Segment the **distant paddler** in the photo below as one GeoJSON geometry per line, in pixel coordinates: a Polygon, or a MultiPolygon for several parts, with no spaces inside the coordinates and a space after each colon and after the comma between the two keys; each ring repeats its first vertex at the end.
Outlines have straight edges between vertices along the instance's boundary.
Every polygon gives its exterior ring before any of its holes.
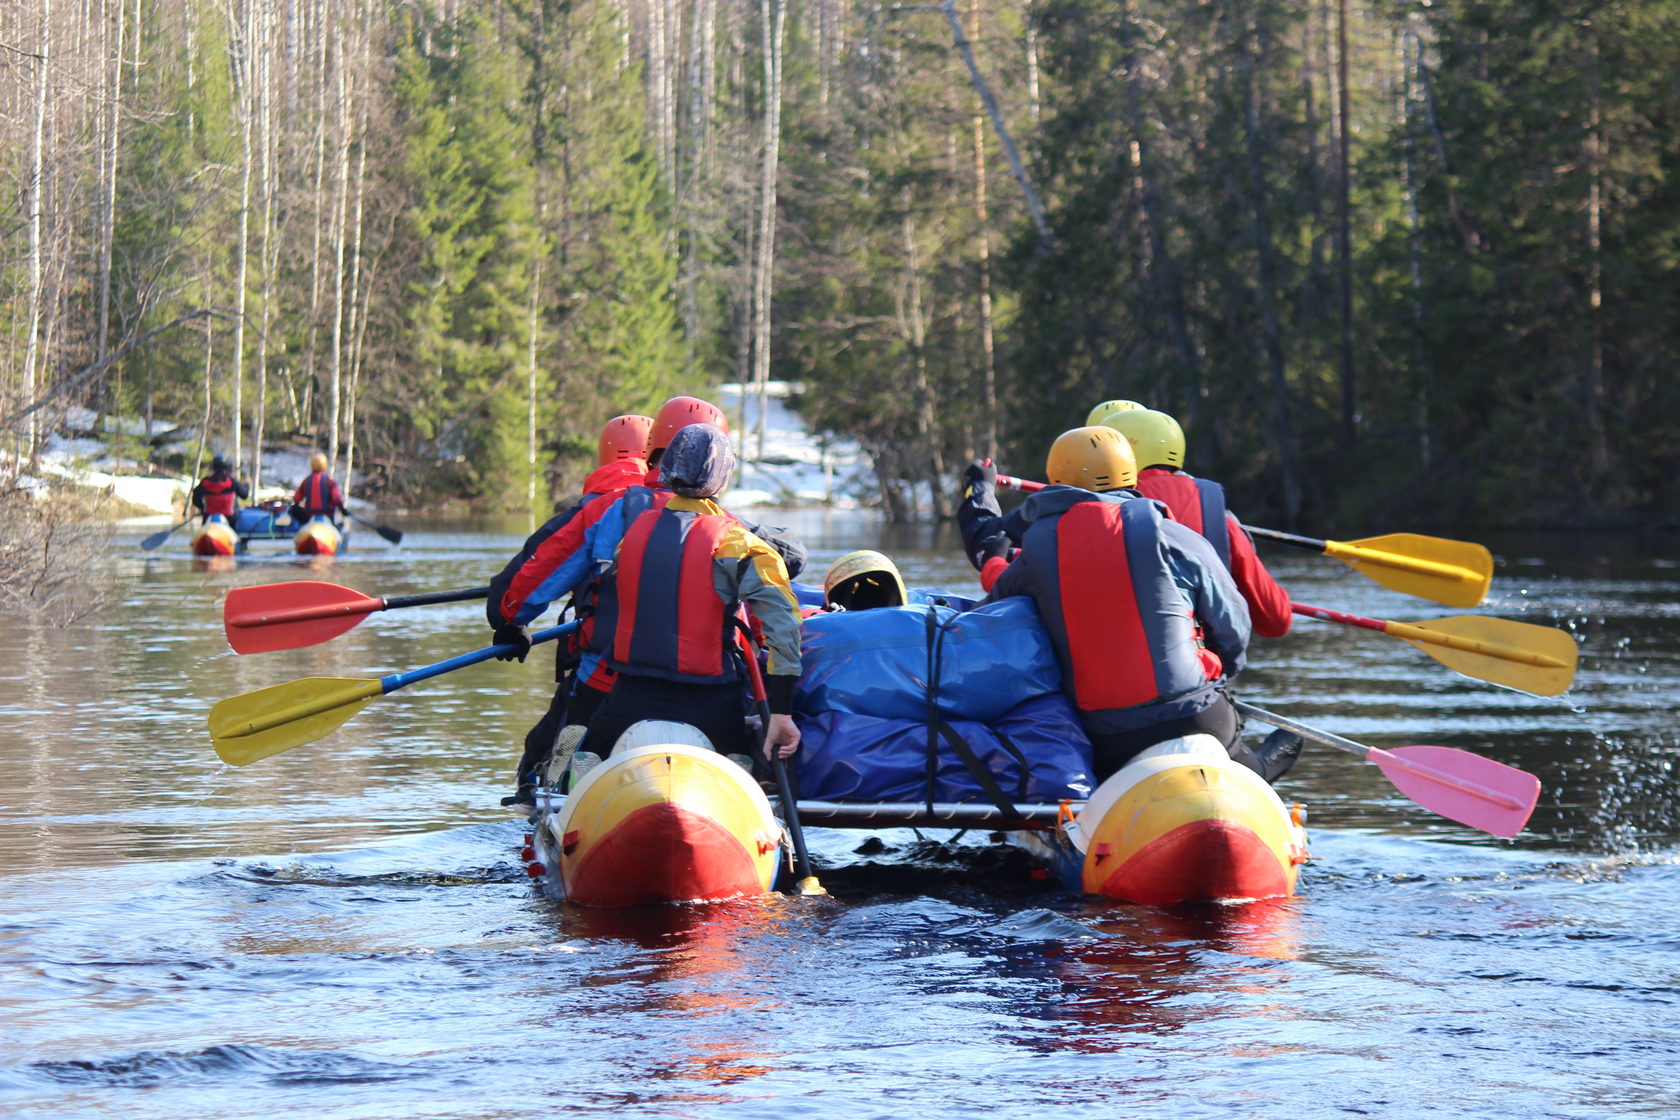
{"type": "Polygon", "coordinates": [[[299,554],[318,555],[332,555],[339,550],[342,538],[337,516],[345,510],[342,494],[338,485],[328,472],[329,462],[326,455],[316,452],[310,459],[310,472],[294,493],[290,514],[298,529],[294,537],[294,548],[299,554]]]}
{"type": "Polygon", "coordinates": [[[191,540],[191,551],[198,556],[232,556],[238,546],[239,538],[231,523],[239,500],[249,498],[249,487],[235,476],[226,457],[217,453],[212,458],[210,475],[199,481],[191,491],[190,502],[199,513],[202,523],[191,540]]]}

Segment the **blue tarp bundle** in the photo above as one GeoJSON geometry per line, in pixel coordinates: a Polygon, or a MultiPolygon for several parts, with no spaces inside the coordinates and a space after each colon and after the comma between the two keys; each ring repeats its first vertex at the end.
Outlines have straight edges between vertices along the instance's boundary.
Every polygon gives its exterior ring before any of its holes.
{"type": "Polygon", "coordinates": [[[260,507],[246,507],[236,511],[233,520],[233,528],[240,536],[265,535],[274,531],[274,514],[260,507]]]}
{"type": "MultiPolygon", "coordinates": [[[[801,721],[803,740],[797,757],[800,797],[847,802],[928,800],[928,728],[925,723],[832,711],[801,721]]],[[[1018,803],[1051,803],[1065,799],[1084,800],[1092,791],[1090,748],[1072,705],[1059,691],[1028,700],[992,723],[953,720],[950,725],[994,777],[1005,794],[1018,803]],[[1024,783],[1017,755],[1005,747],[1005,740],[1029,763],[1024,783]]],[[[977,781],[946,740],[936,734],[936,761],[931,801],[972,802],[986,800],[977,781]]]]}
{"type": "Polygon", "coordinates": [[[1061,680],[1053,649],[1030,599],[1017,597],[962,612],[946,607],[918,605],[812,616],[804,622],[802,658],[805,668],[794,708],[799,715],[833,711],[921,721],[927,718],[927,686],[932,666],[938,661],[937,710],[945,719],[994,720],[1027,699],[1060,690],[1061,680]],[[931,635],[927,617],[932,612],[934,626],[931,635]]]}
{"type": "Polygon", "coordinates": [[[962,739],[1010,800],[1034,803],[1086,798],[1092,789],[1090,747],[1073,707],[1061,690],[1061,676],[1049,639],[1029,598],[1012,598],[964,612],[933,604],[819,615],[805,621],[803,644],[804,673],[795,705],[804,739],[798,758],[801,797],[842,801],[981,801],[989,796],[942,732],[945,726],[962,739]],[[930,742],[935,758],[931,788],[929,778],[930,742]],[[935,684],[930,711],[929,682],[935,684]]]}

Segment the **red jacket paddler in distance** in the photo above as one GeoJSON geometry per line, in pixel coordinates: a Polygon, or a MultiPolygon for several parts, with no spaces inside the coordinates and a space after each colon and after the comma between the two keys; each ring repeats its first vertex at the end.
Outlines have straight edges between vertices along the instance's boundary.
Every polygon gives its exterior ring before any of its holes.
{"type": "Polygon", "coordinates": [[[1256,554],[1253,544],[1236,517],[1225,508],[1223,488],[1217,483],[1177,470],[1156,466],[1139,471],[1136,488],[1143,496],[1165,503],[1174,520],[1205,536],[1228,570],[1248,606],[1254,632],[1264,637],[1280,637],[1290,630],[1292,615],[1289,594],[1272,578],[1256,554]],[[1223,523],[1223,532],[1212,527],[1223,523]]]}

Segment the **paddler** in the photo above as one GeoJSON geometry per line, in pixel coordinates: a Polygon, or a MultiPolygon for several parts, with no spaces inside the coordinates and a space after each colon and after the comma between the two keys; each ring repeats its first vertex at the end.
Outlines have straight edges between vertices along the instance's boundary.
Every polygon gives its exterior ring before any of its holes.
{"type": "Polygon", "coordinates": [[[1280,637],[1289,631],[1292,618],[1290,597],[1265,569],[1240,521],[1227,510],[1223,488],[1217,482],[1193,476],[1182,470],[1185,454],[1185,438],[1181,427],[1173,416],[1154,409],[1110,410],[1100,422],[1127,437],[1139,467],[1136,488],[1143,496],[1163,502],[1175,520],[1202,534],[1211,543],[1248,605],[1254,632],[1263,637],[1280,637]]]}
{"type": "Polygon", "coordinates": [[[237,509],[237,501],[249,499],[249,486],[235,477],[226,456],[215,454],[211,462],[211,473],[196,484],[190,495],[191,504],[199,511],[202,519],[207,521],[210,516],[219,514],[231,521],[237,509]]]}
{"type": "Polygon", "coordinates": [[[786,759],[796,750],[800,736],[790,712],[800,673],[800,612],[781,554],[716,504],[736,461],[727,435],[718,427],[701,422],[681,428],[672,439],[660,463],[660,480],[672,494],[659,507],[643,510],[629,524],[617,552],[615,582],[618,607],[607,657],[618,678],[591,720],[580,750],[605,757],[623,732],[640,720],[674,720],[696,726],[720,753],[751,752],[745,721],[744,668],[738,660],[735,621],[739,608],[747,606],[769,653],[766,681],[771,717],[764,749],[786,759]]]}
{"type": "MultiPolygon", "coordinates": [[[[491,629],[500,633],[508,623],[502,612],[502,599],[517,572],[544,542],[576,518],[590,502],[615,497],[631,486],[641,484],[647,472],[648,442],[654,418],[635,414],[623,414],[610,419],[600,431],[597,443],[597,466],[585,479],[580,500],[551,518],[526,540],[520,552],[490,581],[486,612],[491,629]]],[[[577,676],[589,636],[585,633],[557,644],[555,676],[556,688],[547,711],[525,736],[523,752],[516,768],[516,793],[501,802],[509,807],[533,803],[534,777],[545,769],[562,728],[568,724],[567,714],[576,686],[591,679],[591,672],[577,676]]],[[[592,630],[594,597],[592,583],[573,596],[570,606],[575,616],[583,620],[579,631],[592,630]]],[[[610,685],[597,679],[581,702],[574,722],[579,737],[594,706],[610,685]]],[[[605,665],[591,665],[591,671],[606,673],[605,665]]]]}
{"type": "Polygon", "coordinates": [[[1133,491],[1137,468],[1128,442],[1111,428],[1099,425],[1072,429],[1055,439],[1046,461],[1048,487],[1030,496],[1015,513],[1023,527],[1020,551],[1011,562],[1009,537],[997,532],[981,544],[981,581],[992,601],[1017,594],[1033,598],[1060,662],[1064,685],[1092,742],[1095,777],[1103,780],[1152,744],[1194,733],[1212,734],[1236,758],[1271,780],[1283,772],[1268,764],[1268,744],[1253,752],[1240,742],[1238,715],[1224,688],[1243,666],[1251,630],[1247,607],[1231,578],[1204,537],[1169,519],[1163,506],[1133,491]]]}
{"type": "MultiPolygon", "coordinates": [[[[677,396],[666,401],[656,413],[648,437],[647,471],[640,484],[586,500],[578,514],[543,541],[513,571],[494,613],[487,610],[497,644],[515,645],[517,652],[508,656],[522,660],[530,642],[525,626],[543,613],[551,603],[592,584],[593,635],[582,639],[581,662],[575,674],[576,682],[553,753],[550,773],[567,763],[593,713],[613,688],[613,669],[603,658],[614,631],[617,603],[610,568],[625,530],[641,512],[662,508],[672,495],[659,476],[664,451],[679,431],[694,423],[709,423],[727,433],[727,421],[721,408],[692,396],[677,396]]],[[[802,545],[781,529],[743,525],[781,554],[791,577],[799,575],[806,555],[802,545]]],[[[530,793],[529,775],[521,776],[522,792],[530,793]]]]}
{"type": "Polygon", "coordinates": [[[310,474],[300,484],[294,494],[290,511],[293,521],[300,525],[318,515],[323,515],[336,521],[338,513],[345,508],[340,488],[328,472],[329,462],[325,454],[317,452],[311,455],[309,463],[310,474]]]}

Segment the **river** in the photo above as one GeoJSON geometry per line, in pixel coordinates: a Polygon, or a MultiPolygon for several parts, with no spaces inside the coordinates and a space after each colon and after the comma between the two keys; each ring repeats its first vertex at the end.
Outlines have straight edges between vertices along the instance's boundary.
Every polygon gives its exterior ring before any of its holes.
{"type": "MultiPolygon", "coordinates": [[[[112,540],[128,588],[121,603],[68,630],[0,617],[0,1116],[521,1118],[536,1114],[746,1118],[1157,1117],[1609,1117],[1680,1115],[1680,775],[1676,775],[1680,578],[1670,542],[1603,537],[1489,540],[1501,563],[1484,613],[1570,629],[1582,643],[1577,686],[1562,698],[1539,699],[1465,680],[1392,637],[1309,621],[1253,652],[1241,696],[1366,743],[1454,745],[1536,772],[1544,790],[1527,832],[1507,843],[1427,814],[1356,758],[1312,747],[1279,790],[1308,807],[1312,854],[1294,899],[1236,906],[1151,909],[1071,896],[982,834],[809,831],[828,899],[781,898],[631,913],[593,912],[535,897],[515,860],[523,825],[499,808],[523,732],[547,702],[553,661],[483,664],[385,696],[321,742],[239,769],[214,758],[203,722],[215,700],[303,676],[381,676],[482,645],[481,605],[469,603],[379,613],[330,645],[239,658],[224,645],[218,600],[232,586],[311,577],[394,595],[479,584],[519,545],[523,524],[400,523],[410,534],[400,550],[362,533],[353,552],[316,569],[274,553],[205,571],[185,557],[185,539],[142,555],[137,529],[112,540]]],[[[875,546],[900,558],[908,583],[974,589],[972,573],[939,529],[884,526],[866,515],[799,512],[781,517],[809,543],[814,574],[846,549],[875,546]]],[[[1262,555],[1298,601],[1403,621],[1460,613],[1386,592],[1336,561],[1266,546],[1262,555]]]]}

